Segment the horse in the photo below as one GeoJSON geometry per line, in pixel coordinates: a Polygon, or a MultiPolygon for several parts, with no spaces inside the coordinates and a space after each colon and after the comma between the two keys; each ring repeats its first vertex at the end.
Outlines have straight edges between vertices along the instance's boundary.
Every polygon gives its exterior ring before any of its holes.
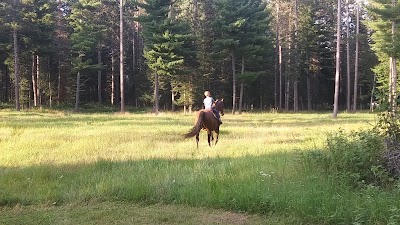
{"type": "MultiPolygon", "coordinates": [[[[208,143],[211,148],[211,143],[214,139],[213,132],[215,132],[216,136],[215,145],[217,144],[219,136],[219,132],[220,122],[216,117],[214,114],[212,109],[203,109],[201,110],[200,110],[196,113],[195,124],[192,128],[188,133],[184,134],[184,138],[189,138],[195,136],[196,136],[196,140],[197,146],[198,149],[199,135],[199,134],[202,129],[207,131],[208,137],[208,143]]],[[[224,110],[223,112],[224,104],[223,99],[219,100],[217,99],[214,104],[214,108],[219,111],[221,117],[222,116],[224,115],[224,110]]]]}

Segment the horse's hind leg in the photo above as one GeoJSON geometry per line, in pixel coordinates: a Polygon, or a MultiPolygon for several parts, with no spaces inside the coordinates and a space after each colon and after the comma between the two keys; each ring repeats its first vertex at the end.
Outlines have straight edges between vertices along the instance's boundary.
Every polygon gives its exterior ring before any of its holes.
{"type": "Polygon", "coordinates": [[[219,127],[215,132],[216,133],[216,137],[215,146],[217,144],[219,137],[219,127]]]}
{"type": "Polygon", "coordinates": [[[199,133],[197,133],[196,137],[196,141],[197,147],[198,149],[199,137],[199,133]]]}
{"type": "Polygon", "coordinates": [[[211,140],[213,137],[212,136],[212,132],[211,131],[207,131],[208,139],[208,143],[211,148],[211,140]]]}

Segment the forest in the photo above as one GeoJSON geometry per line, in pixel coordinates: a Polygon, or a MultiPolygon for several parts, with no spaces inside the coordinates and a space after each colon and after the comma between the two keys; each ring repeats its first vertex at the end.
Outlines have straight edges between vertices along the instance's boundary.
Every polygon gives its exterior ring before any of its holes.
{"type": "Polygon", "coordinates": [[[204,90],[210,90],[214,98],[223,98],[226,106],[232,113],[253,110],[281,110],[288,111],[340,109],[355,112],[378,104],[396,107],[397,91],[397,60],[400,56],[400,7],[396,0],[358,1],[354,0],[121,0],[3,0],[0,4],[0,104],[12,105],[18,110],[36,107],[55,107],[70,108],[78,111],[86,105],[113,106],[123,112],[128,107],[148,107],[155,113],[165,110],[183,110],[187,112],[201,108],[204,90]]]}

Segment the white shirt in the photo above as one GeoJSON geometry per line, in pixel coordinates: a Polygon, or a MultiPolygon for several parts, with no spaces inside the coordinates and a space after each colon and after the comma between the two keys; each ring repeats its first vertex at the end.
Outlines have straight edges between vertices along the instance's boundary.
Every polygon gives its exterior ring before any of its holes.
{"type": "Polygon", "coordinates": [[[212,109],[212,107],[214,100],[212,97],[206,97],[203,101],[203,102],[205,109],[212,109]]]}

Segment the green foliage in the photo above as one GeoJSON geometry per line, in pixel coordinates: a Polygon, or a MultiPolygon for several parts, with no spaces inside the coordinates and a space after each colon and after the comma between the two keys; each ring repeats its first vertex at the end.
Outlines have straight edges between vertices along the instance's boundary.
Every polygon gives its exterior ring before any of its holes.
{"type": "Polygon", "coordinates": [[[94,20],[95,17],[91,16],[93,13],[94,15],[101,5],[101,2],[97,0],[81,0],[76,2],[69,18],[70,20],[70,24],[74,31],[71,35],[72,49],[74,54],[74,58],[72,59],[73,73],[80,71],[87,70],[97,70],[103,67],[92,61],[89,57],[84,57],[88,54],[94,51],[98,42],[100,41],[102,33],[104,32],[104,25],[98,24],[98,21],[94,20]]]}
{"type": "Polygon", "coordinates": [[[343,131],[331,134],[327,140],[327,152],[317,156],[321,165],[328,174],[355,187],[360,187],[366,185],[371,185],[384,186],[390,184],[393,180],[389,175],[384,166],[384,152],[383,139],[378,133],[373,130],[363,130],[365,131],[353,132],[348,134],[343,131]]]}
{"type": "Polygon", "coordinates": [[[374,130],[380,134],[383,138],[389,138],[393,140],[400,140],[400,123],[399,119],[392,115],[391,113],[387,112],[383,112],[378,115],[378,119],[377,123],[374,128],[374,130]]]}
{"type": "Polygon", "coordinates": [[[185,62],[184,58],[190,51],[190,49],[186,48],[191,39],[189,27],[186,23],[169,17],[168,13],[171,2],[169,1],[147,1],[146,4],[139,4],[139,6],[145,9],[147,14],[145,16],[141,16],[137,18],[141,23],[143,27],[143,37],[145,41],[145,50],[144,55],[146,59],[148,67],[154,72],[156,72],[160,75],[176,78],[182,71],[182,67],[185,62]]]}
{"type": "Polygon", "coordinates": [[[374,33],[372,34],[373,44],[373,49],[379,54],[385,54],[396,58],[400,58],[400,40],[399,36],[400,32],[400,16],[400,5],[398,4],[393,5],[393,0],[375,0],[370,3],[369,10],[371,12],[373,20],[368,24],[374,29],[374,33]],[[393,22],[395,27],[394,34],[392,34],[392,26],[393,22]]]}

